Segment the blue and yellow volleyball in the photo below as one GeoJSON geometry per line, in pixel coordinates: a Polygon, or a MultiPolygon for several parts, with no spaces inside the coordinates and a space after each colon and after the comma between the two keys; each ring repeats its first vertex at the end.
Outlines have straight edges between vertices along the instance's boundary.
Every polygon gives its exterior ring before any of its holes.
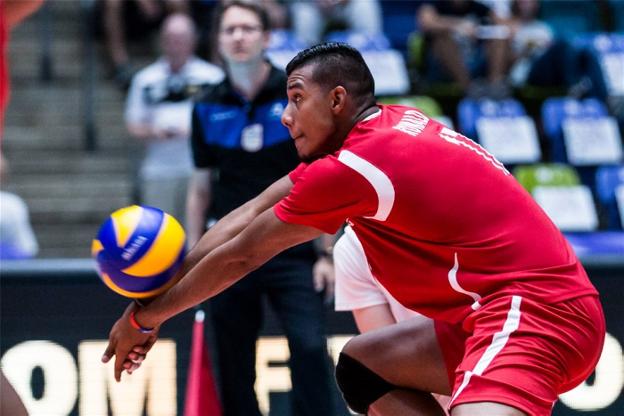
{"type": "Polygon", "coordinates": [[[91,252],[95,260],[100,278],[114,292],[129,298],[146,298],[155,296],[165,291],[175,283],[174,278],[181,265],[185,255],[186,239],[184,229],[174,217],[155,207],[133,205],[113,212],[101,226],[92,244],[91,252]]]}

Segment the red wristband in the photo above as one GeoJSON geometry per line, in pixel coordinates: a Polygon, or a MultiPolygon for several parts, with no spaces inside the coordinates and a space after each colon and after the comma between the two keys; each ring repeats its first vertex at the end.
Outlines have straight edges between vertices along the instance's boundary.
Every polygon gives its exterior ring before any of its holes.
{"type": "Polygon", "coordinates": [[[129,315],[129,321],[132,327],[141,332],[142,333],[148,334],[153,332],[155,328],[147,328],[140,325],[137,321],[135,315],[135,311],[131,311],[129,315]]]}

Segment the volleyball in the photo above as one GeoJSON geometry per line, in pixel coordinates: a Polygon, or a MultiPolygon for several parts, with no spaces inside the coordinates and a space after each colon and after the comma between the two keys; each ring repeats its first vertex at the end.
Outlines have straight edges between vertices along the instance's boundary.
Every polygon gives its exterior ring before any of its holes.
{"type": "Polygon", "coordinates": [[[104,221],[92,243],[91,253],[96,262],[98,273],[104,284],[118,294],[131,298],[146,298],[155,296],[165,291],[175,283],[174,276],[181,266],[185,253],[186,238],[184,230],[175,218],[159,209],[152,207],[134,205],[116,210],[104,221]]]}

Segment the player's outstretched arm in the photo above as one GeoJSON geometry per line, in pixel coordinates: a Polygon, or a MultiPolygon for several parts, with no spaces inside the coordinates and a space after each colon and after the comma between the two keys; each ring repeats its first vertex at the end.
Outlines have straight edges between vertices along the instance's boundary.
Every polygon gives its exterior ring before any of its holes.
{"type": "Polygon", "coordinates": [[[167,292],[157,298],[146,307],[137,311],[136,317],[138,321],[149,327],[157,327],[171,317],[203,301],[216,295],[268,261],[283,250],[318,237],[323,231],[310,227],[285,223],[278,219],[271,206],[259,215],[235,237],[212,250],[190,269],[180,281],[167,292]]]}
{"type": "MultiPolygon", "coordinates": [[[[147,306],[135,311],[134,319],[142,328],[158,328],[167,319],[219,293],[287,248],[316,238],[323,233],[319,230],[309,227],[284,223],[276,217],[271,205],[245,226],[243,219],[248,217],[243,213],[236,215],[230,224],[224,224],[221,233],[215,233],[215,238],[239,231],[232,239],[227,239],[217,247],[208,251],[183,277],[178,283],[167,292],[156,298],[147,306]]],[[[104,357],[104,362],[115,356],[115,378],[120,381],[121,373],[133,361],[128,357],[134,347],[150,345],[150,339],[146,334],[142,334],[130,324],[130,308],[114,326],[109,337],[109,344],[104,357]]],[[[205,245],[215,244],[210,238],[205,245]]],[[[252,206],[249,211],[255,212],[252,206]]]]}
{"type": "Polygon", "coordinates": [[[187,255],[179,273],[183,276],[190,270],[205,256],[214,249],[237,235],[259,215],[264,211],[275,205],[277,202],[287,195],[294,185],[287,175],[275,182],[259,195],[231,212],[220,220],[203,235],[199,241],[187,255]]]}

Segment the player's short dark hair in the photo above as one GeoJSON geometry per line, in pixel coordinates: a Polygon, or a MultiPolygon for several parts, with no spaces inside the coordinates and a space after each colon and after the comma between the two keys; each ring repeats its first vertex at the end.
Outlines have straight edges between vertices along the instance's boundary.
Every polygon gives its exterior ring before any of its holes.
{"type": "Polygon", "coordinates": [[[361,100],[374,97],[374,79],[360,52],[346,43],[330,42],[313,46],[298,53],[287,65],[286,72],[288,76],[296,69],[305,65],[314,64],[312,79],[315,83],[330,89],[340,85],[344,86],[356,99],[361,100]]]}
{"type": "Polygon", "coordinates": [[[266,9],[257,2],[252,0],[225,0],[220,2],[218,6],[215,8],[213,16],[213,28],[218,31],[224,13],[230,8],[236,6],[250,11],[257,15],[260,21],[263,31],[271,31],[271,25],[269,15],[266,9]]]}

